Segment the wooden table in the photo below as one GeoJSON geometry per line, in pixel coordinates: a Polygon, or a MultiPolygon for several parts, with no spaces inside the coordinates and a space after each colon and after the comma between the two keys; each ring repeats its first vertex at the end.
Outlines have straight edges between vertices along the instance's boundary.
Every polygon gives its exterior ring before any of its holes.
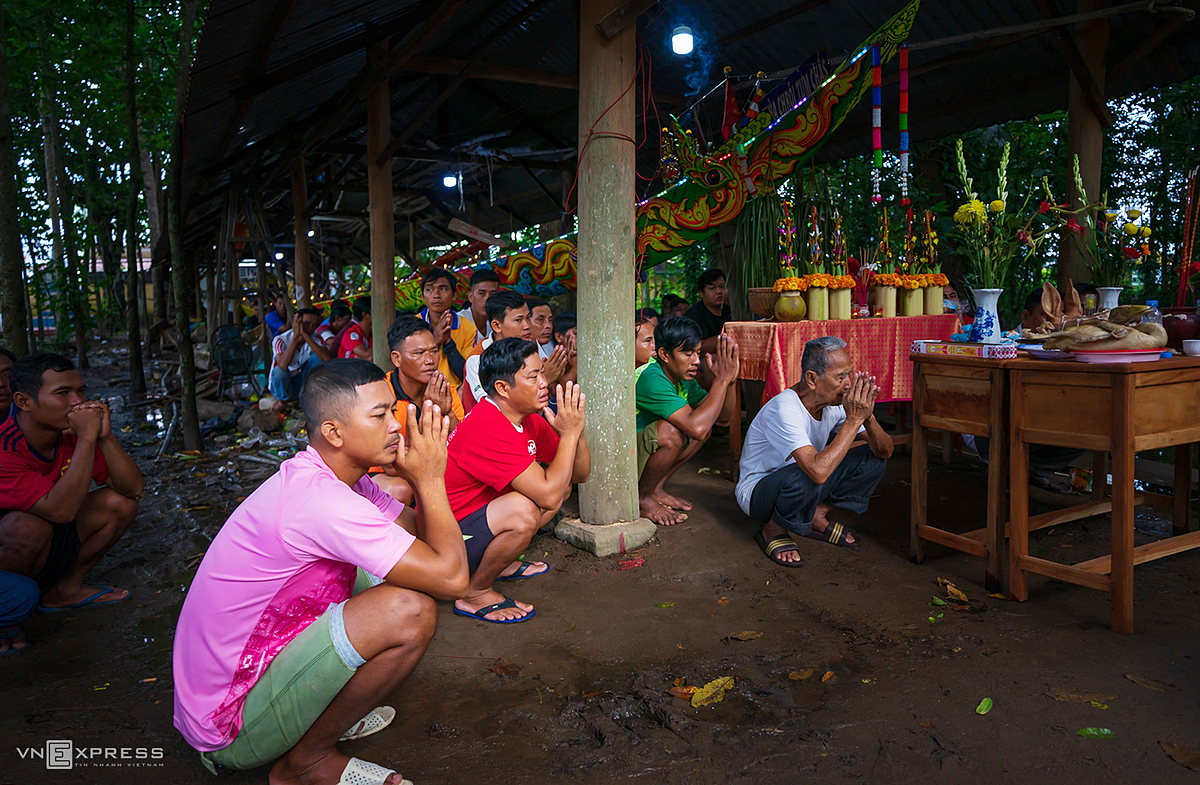
{"type": "Polygon", "coordinates": [[[911,473],[910,552],[916,564],[925,561],[925,541],[934,542],[985,559],[985,585],[988,591],[1000,591],[1003,586],[1003,523],[1005,519],[1007,471],[1007,439],[1003,438],[1008,426],[1006,360],[915,353],[910,356],[913,364],[913,420],[911,473]],[[928,524],[928,432],[930,428],[989,438],[986,527],[963,534],[955,533],[928,524]]]}
{"type": "MultiPolygon", "coordinates": [[[[1011,537],[1009,547],[1010,595],[1021,602],[1028,598],[1028,573],[1035,573],[1110,593],[1112,630],[1126,634],[1133,631],[1133,565],[1200,547],[1200,532],[1188,532],[1191,485],[1191,444],[1200,441],[1200,358],[1178,357],[1150,363],[1095,365],[1073,362],[1052,363],[1028,359],[1007,360],[1005,367],[1009,375],[1011,457],[1010,462],[1011,537]],[[1038,527],[1028,513],[1029,443],[1088,449],[1111,454],[1112,504],[1094,499],[1092,515],[1112,508],[1111,554],[1069,566],[1029,555],[1029,531],[1038,527]],[[1134,458],[1137,451],[1186,446],[1176,451],[1173,509],[1174,537],[1134,548],[1134,505],[1151,495],[1134,493],[1134,458]]],[[[1093,476],[1093,485],[1101,495],[1106,485],[1104,472],[1093,476]]]]}

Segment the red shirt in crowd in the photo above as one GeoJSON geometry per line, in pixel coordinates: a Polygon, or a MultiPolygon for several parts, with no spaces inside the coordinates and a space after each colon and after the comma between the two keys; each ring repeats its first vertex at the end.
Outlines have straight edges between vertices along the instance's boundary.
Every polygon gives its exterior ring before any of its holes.
{"type": "MultiPolygon", "coordinates": [[[[48,493],[69,467],[78,439],[72,434],[63,434],[53,456],[42,456],[29,446],[15,419],[11,417],[0,423],[0,511],[27,511],[39,500],[48,493]]],[[[109,471],[101,450],[95,448],[92,475],[98,486],[107,483],[109,471]]]]}
{"type": "Polygon", "coordinates": [[[357,321],[352,320],[343,333],[337,354],[337,358],[346,359],[356,358],[353,349],[359,346],[370,348],[371,344],[370,336],[366,335],[357,321]]]}
{"type": "Polygon", "coordinates": [[[445,478],[447,493],[455,518],[460,521],[495,499],[512,491],[511,482],[534,462],[551,463],[559,446],[559,436],[541,415],[528,415],[519,426],[513,425],[490,398],[486,398],[470,411],[449,437],[447,468],[445,478]]]}

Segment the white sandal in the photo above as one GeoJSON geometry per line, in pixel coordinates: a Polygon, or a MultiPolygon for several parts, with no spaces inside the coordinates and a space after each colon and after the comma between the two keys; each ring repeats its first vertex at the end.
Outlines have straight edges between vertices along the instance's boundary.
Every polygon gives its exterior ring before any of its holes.
{"type": "MultiPolygon", "coordinates": [[[[338,785],[383,785],[389,776],[397,772],[383,766],[356,758],[352,757],[344,769],[340,779],[338,785]]],[[[414,785],[408,779],[402,780],[402,785],[414,785]]]]}
{"type": "Polygon", "coordinates": [[[346,741],[358,739],[377,733],[390,725],[396,715],[394,708],[387,706],[381,706],[375,708],[361,719],[340,737],[339,741],[346,741]]]}

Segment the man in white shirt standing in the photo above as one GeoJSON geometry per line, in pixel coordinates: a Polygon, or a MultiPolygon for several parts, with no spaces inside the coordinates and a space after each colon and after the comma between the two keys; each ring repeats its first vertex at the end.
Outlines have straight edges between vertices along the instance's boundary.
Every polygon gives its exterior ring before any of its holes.
{"type": "Polygon", "coordinates": [[[304,379],[313,368],[330,359],[330,354],[321,343],[314,339],[314,333],[320,321],[321,313],[313,308],[301,308],[294,315],[291,329],[280,333],[272,341],[274,360],[269,376],[269,389],[272,395],[279,400],[292,401],[297,399],[304,379]]]}
{"type": "Polygon", "coordinates": [[[740,478],[736,488],[737,501],[744,512],[764,526],[756,538],[769,559],[784,566],[799,567],[804,562],[791,535],[801,535],[843,546],[856,547],[859,539],[842,524],[830,521],[828,515],[834,507],[861,514],[867,510],[869,500],[895,447],[889,435],[881,429],[873,414],[878,391],[874,377],[865,371],[855,371],[843,340],[827,335],[807,342],[802,359],[802,380],[775,397],[761,409],[748,430],[740,463],[740,478]],[[858,434],[865,434],[867,444],[851,447],[858,434]]]}

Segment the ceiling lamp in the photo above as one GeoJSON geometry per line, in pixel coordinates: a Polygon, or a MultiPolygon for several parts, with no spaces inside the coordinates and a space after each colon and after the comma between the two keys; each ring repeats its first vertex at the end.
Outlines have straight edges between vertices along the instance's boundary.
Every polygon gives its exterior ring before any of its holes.
{"type": "Polygon", "coordinates": [[[442,183],[445,188],[455,188],[458,184],[458,177],[454,174],[445,174],[442,179],[442,183]]]}
{"type": "Polygon", "coordinates": [[[679,26],[674,29],[671,37],[672,51],[678,55],[686,55],[692,53],[694,46],[694,40],[692,32],[690,28],[686,26],[679,26]]]}

